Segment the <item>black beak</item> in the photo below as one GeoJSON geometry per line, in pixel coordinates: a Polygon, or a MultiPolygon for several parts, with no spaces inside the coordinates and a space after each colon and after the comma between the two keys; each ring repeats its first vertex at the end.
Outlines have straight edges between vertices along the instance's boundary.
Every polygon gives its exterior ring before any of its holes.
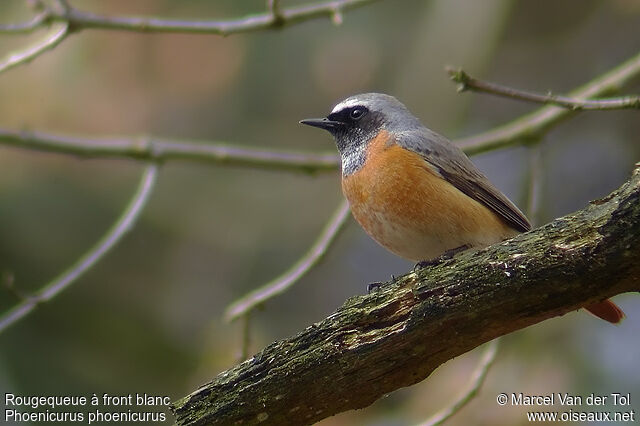
{"type": "Polygon", "coordinates": [[[340,127],[344,125],[342,122],[330,120],[326,118],[320,119],[305,119],[300,121],[300,123],[311,126],[321,128],[326,130],[331,131],[340,127]]]}

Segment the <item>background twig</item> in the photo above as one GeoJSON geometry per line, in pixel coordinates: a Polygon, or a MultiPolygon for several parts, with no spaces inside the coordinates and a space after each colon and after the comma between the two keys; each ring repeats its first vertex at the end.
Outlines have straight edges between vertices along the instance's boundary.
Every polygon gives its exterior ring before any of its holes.
{"type": "Polygon", "coordinates": [[[44,21],[48,18],[49,15],[47,11],[41,11],[35,15],[29,20],[21,23],[13,24],[0,24],[0,33],[29,33],[33,31],[43,25],[44,21]]]}
{"type": "MultiPolygon", "coordinates": [[[[455,141],[467,154],[471,155],[489,151],[497,148],[538,139],[554,125],[574,114],[574,111],[554,106],[546,106],[511,122],[490,131],[466,138],[459,139],[455,141]]],[[[626,61],[569,94],[572,98],[583,99],[607,95],[616,92],[640,74],[640,53],[626,61]]]]}
{"type": "Polygon", "coordinates": [[[468,90],[537,103],[556,105],[576,111],[579,110],[606,110],[629,109],[640,109],[640,97],[636,96],[628,96],[606,99],[599,99],[595,100],[587,99],[579,99],[556,95],[550,93],[543,95],[512,88],[495,83],[484,81],[473,77],[469,75],[462,69],[455,69],[448,67],[447,70],[452,80],[459,83],[458,89],[460,92],[468,90]]]}
{"type": "Polygon", "coordinates": [[[378,0],[334,0],[326,2],[282,9],[279,14],[274,14],[270,11],[235,20],[221,21],[186,21],[156,18],[119,17],[110,17],[72,9],[65,15],[52,15],[52,19],[68,20],[77,29],[86,29],[90,28],[111,29],[139,32],[168,32],[197,33],[227,35],[277,28],[287,25],[291,25],[313,19],[323,17],[333,18],[336,13],[367,5],[378,0]]]}
{"type": "Polygon", "coordinates": [[[118,219],[101,239],[73,265],[33,295],[27,297],[20,303],[0,317],[0,332],[4,330],[31,312],[37,305],[48,301],[67,288],[106,255],[122,238],[132,228],[148,200],[156,180],[158,166],[152,163],[148,165],[144,172],[139,185],[134,195],[118,219]]]}
{"type": "Polygon", "coordinates": [[[56,135],[38,132],[8,130],[0,129],[0,143],[25,148],[49,152],[55,152],[90,157],[102,157],[129,158],[159,162],[171,160],[184,160],[206,162],[230,165],[285,170],[300,172],[335,171],[339,165],[339,159],[335,153],[309,153],[239,146],[230,144],[197,142],[182,140],[169,140],[146,137],[132,138],[93,138],[89,139],[56,135]]]}
{"type": "Polygon", "coordinates": [[[248,311],[242,315],[241,328],[241,343],[240,347],[238,363],[244,361],[249,357],[251,348],[251,311],[248,311]]]}
{"type": "Polygon", "coordinates": [[[271,13],[274,19],[274,26],[279,24],[281,25],[286,21],[282,13],[280,2],[279,0],[267,0],[267,8],[271,13]]]}
{"type": "Polygon", "coordinates": [[[17,24],[0,24],[0,33],[23,33],[30,32],[54,22],[52,34],[33,45],[10,54],[0,62],[0,73],[30,61],[61,43],[71,31],[75,32],[85,29],[95,28],[102,29],[140,32],[185,33],[192,33],[226,35],[277,28],[321,17],[329,17],[335,23],[340,22],[335,18],[343,11],[363,6],[378,0],[338,0],[290,8],[285,10],[280,10],[278,2],[272,2],[269,12],[234,20],[220,21],[198,21],[176,20],[147,17],[107,16],[82,11],[72,7],[65,0],[57,0],[58,9],[46,8],[38,13],[29,21],[17,24]]]}
{"type": "Polygon", "coordinates": [[[71,7],[64,11],[47,10],[41,18],[17,25],[0,25],[0,32],[11,33],[21,33],[35,30],[49,21],[61,21],[70,24],[75,31],[86,29],[97,29],[129,31],[147,33],[157,32],[168,33],[190,33],[226,35],[271,29],[299,23],[318,18],[327,17],[335,21],[335,14],[364,6],[379,0],[332,0],[284,9],[272,9],[264,13],[251,15],[240,19],[224,20],[180,20],[151,17],[116,16],[107,16],[81,10],[71,7]]]}
{"type": "Polygon", "coordinates": [[[284,273],[263,286],[252,291],[243,297],[232,303],[227,309],[225,313],[225,320],[231,321],[247,313],[265,301],[285,291],[304,275],[320,261],[333,241],[343,227],[349,215],[349,204],[344,198],[319,236],[307,253],[284,273]]]}
{"type": "Polygon", "coordinates": [[[540,222],[539,213],[543,181],[542,150],[541,143],[537,143],[529,146],[528,159],[528,180],[527,185],[525,210],[530,221],[533,227],[537,226],[540,222]]]}
{"type": "Polygon", "coordinates": [[[473,399],[478,393],[487,376],[488,372],[495,360],[499,343],[499,337],[490,342],[482,355],[481,359],[472,376],[469,388],[462,393],[454,403],[434,415],[419,426],[437,426],[442,424],[459,411],[473,399]]]}
{"type": "MultiPolygon", "coordinates": [[[[161,161],[176,159],[307,172],[337,170],[339,166],[339,157],[334,153],[308,153],[234,146],[217,143],[208,143],[140,137],[104,138],[83,138],[50,134],[41,132],[0,129],[0,144],[6,144],[28,149],[93,157],[104,157],[127,158],[161,161]]],[[[475,136],[454,140],[468,155],[472,155],[497,149],[502,147],[539,140],[540,136],[575,112],[563,108],[548,106],[497,128],[475,136]]],[[[640,53],[630,59],[572,92],[572,97],[581,98],[598,96],[616,91],[640,75],[640,53]]]]}
{"type": "Polygon", "coordinates": [[[53,25],[51,32],[47,36],[30,46],[22,50],[11,53],[1,60],[0,61],[0,73],[4,72],[21,64],[27,63],[46,51],[54,48],[64,40],[68,34],[69,24],[65,22],[53,25]]]}

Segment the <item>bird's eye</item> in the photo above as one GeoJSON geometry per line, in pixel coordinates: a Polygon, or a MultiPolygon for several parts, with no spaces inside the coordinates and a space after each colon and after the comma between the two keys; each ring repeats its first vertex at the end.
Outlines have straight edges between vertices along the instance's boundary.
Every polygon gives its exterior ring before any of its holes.
{"type": "Polygon", "coordinates": [[[365,113],[365,109],[356,107],[357,108],[352,109],[350,113],[350,118],[354,120],[357,120],[361,118],[365,113]]]}

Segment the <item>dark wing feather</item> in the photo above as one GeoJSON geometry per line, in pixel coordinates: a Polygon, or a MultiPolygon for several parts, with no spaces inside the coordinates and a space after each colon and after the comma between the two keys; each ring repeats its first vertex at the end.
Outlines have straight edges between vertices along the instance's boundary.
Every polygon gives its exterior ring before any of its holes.
{"type": "Polygon", "coordinates": [[[519,231],[525,232],[531,229],[531,225],[524,214],[482,174],[461,150],[444,137],[424,127],[420,127],[409,131],[397,133],[396,142],[403,147],[419,154],[439,172],[441,176],[465,194],[486,206],[506,221],[510,226],[519,231]]]}

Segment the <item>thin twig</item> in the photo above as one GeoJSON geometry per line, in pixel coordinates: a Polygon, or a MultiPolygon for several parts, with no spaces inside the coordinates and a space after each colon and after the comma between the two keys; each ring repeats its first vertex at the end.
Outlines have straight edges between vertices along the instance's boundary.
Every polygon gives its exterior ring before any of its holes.
{"type": "MultiPolygon", "coordinates": [[[[247,147],[243,148],[216,143],[211,144],[165,139],[124,137],[115,139],[103,138],[84,138],[54,135],[46,133],[0,129],[0,144],[14,145],[22,148],[92,157],[105,157],[147,159],[160,161],[177,159],[253,167],[259,167],[308,172],[331,170],[338,170],[339,160],[335,153],[318,154],[286,151],[264,150],[247,147]]],[[[455,141],[468,155],[472,155],[526,142],[538,141],[541,135],[552,127],[570,116],[574,112],[558,107],[548,106],[485,133],[455,141]]],[[[617,90],[640,75],[640,53],[634,57],[572,92],[572,96],[579,98],[597,96],[617,90]]]]}
{"type": "Polygon", "coordinates": [[[341,11],[363,6],[378,0],[337,0],[280,10],[278,1],[271,2],[271,9],[266,13],[249,16],[241,19],[222,21],[197,21],[175,20],[147,17],[105,16],[79,10],[72,7],[64,0],[57,0],[58,10],[48,8],[40,12],[27,22],[16,24],[0,24],[0,33],[20,33],[31,32],[56,20],[55,30],[52,35],[37,43],[22,50],[9,54],[7,58],[0,60],[0,73],[16,66],[30,61],[44,52],[57,46],[72,31],[93,28],[140,32],[164,32],[197,33],[225,35],[276,28],[301,22],[320,17],[328,17],[336,23],[341,11]]]}
{"type": "MultiPolygon", "coordinates": [[[[370,4],[379,0],[334,0],[283,9],[276,15],[271,9],[265,13],[251,15],[240,19],[226,20],[176,20],[152,17],[114,16],[107,16],[79,10],[73,7],[61,12],[50,10],[41,25],[48,20],[67,22],[72,26],[74,30],[94,29],[118,30],[148,33],[152,32],[175,33],[193,33],[226,35],[278,28],[285,25],[291,25],[318,18],[327,17],[335,21],[335,16],[343,12],[370,4]]],[[[7,25],[0,27],[0,32],[23,32],[32,30],[39,27],[22,24],[16,29],[7,25]]]]}
{"type": "Polygon", "coordinates": [[[310,173],[321,171],[336,171],[339,166],[338,156],[334,153],[309,153],[235,146],[221,143],[208,143],[183,140],[170,140],[145,137],[101,138],[93,138],[89,139],[57,135],[39,132],[21,131],[0,129],[0,143],[34,150],[63,153],[89,157],[101,157],[128,158],[157,161],[176,160],[187,160],[250,167],[276,169],[310,173]]]}
{"type": "Polygon", "coordinates": [[[280,4],[280,0],[267,0],[267,8],[271,13],[273,17],[274,25],[280,25],[284,24],[285,20],[282,14],[281,6],[280,4]]]}
{"type": "Polygon", "coordinates": [[[479,364],[474,372],[471,380],[469,389],[462,393],[454,403],[434,415],[425,422],[420,424],[420,426],[435,426],[443,424],[445,421],[458,412],[470,401],[475,397],[486,378],[488,372],[495,360],[499,341],[498,337],[489,343],[483,354],[479,364]]]}
{"type": "Polygon", "coordinates": [[[321,17],[328,17],[333,19],[337,11],[343,11],[363,6],[378,0],[336,0],[285,9],[277,16],[270,12],[253,15],[241,19],[224,21],[193,21],[175,20],[146,17],[110,17],[72,9],[66,15],[60,16],[53,15],[52,19],[68,20],[78,29],[94,28],[123,30],[138,32],[166,32],[199,33],[225,35],[270,29],[294,24],[321,17]]]}
{"type": "Polygon", "coordinates": [[[53,30],[45,38],[30,46],[17,52],[11,53],[6,57],[0,61],[0,73],[1,73],[21,64],[27,63],[46,51],[52,49],[62,42],[68,34],[69,24],[65,22],[53,25],[53,30]]]}
{"type": "Polygon", "coordinates": [[[0,33],[29,33],[43,26],[49,17],[49,11],[43,10],[35,15],[29,20],[21,23],[13,24],[0,24],[0,33]]]}
{"type": "Polygon", "coordinates": [[[529,166],[528,173],[526,211],[531,223],[535,227],[539,222],[539,214],[542,183],[542,149],[540,143],[534,145],[530,145],[528,154],[529,166]]]}
{"type": "Polygon", "coordinates": [[[458,91],[460,92],[468,90],[537,103],[556,105],[576,111],[583,110],[607,110],[630,109],[640,109],[640,96],[626,96],[614,98],[602,99],[577,99],[554,94],[550,92],[545,95],[525,91],[478,79],[471,76],[461,69],[455,69],[448,67],[447,70],[452,80],[458,83],[458,91]]]}
{"type": "MultiPolygon", "coordinates": [[[[575,113],[574,111],[554,106],[546,106],[490,131],[455,141],[467,154],[471,155],[489,151],[502,147],[536,140],[553,126],[575,113]]],[[[581,87],[576,89],[569,94],[571,98],[582,99],[603,96],[616,92],[640,74],[640,53],[581,87]]]]}
{"type": "Polygon", "coordinates": [[[239,363],[245,360],[249,357],[251,345],[251,316],[252,312],[248,310],[242,317],[242,321],[241,328],[242,326],[241,344],[238,362],[239,363]]]}
{"type": "Polygon", "coordinates": [[[322,258],[335,238],[343,227],[349,215],[349,207],[347,201],[343,200],[338,207],[317,239],[307,253],[284,273],[266,284],[252,291],[234,302],[226,309],[224,317],[228,321],[232,321],[245,314],[264,302],[273,297],[284,292],[288,289],[298,280],[313,268],[322,258]]]}
{"type": "Polygon", "coordinates": [[[88,270],[104,257],[122,238],[132,228],[148,200],[154,186],[157,174],[158,166],[152,163],[148,165],[144,172],[139,185],[134,195],[118,219],[98,242],[69,268],[38,291],[5,313],[0,319],[0,333],[35,309],[37,305],[48,301],[67,288],[88,270]]]}

